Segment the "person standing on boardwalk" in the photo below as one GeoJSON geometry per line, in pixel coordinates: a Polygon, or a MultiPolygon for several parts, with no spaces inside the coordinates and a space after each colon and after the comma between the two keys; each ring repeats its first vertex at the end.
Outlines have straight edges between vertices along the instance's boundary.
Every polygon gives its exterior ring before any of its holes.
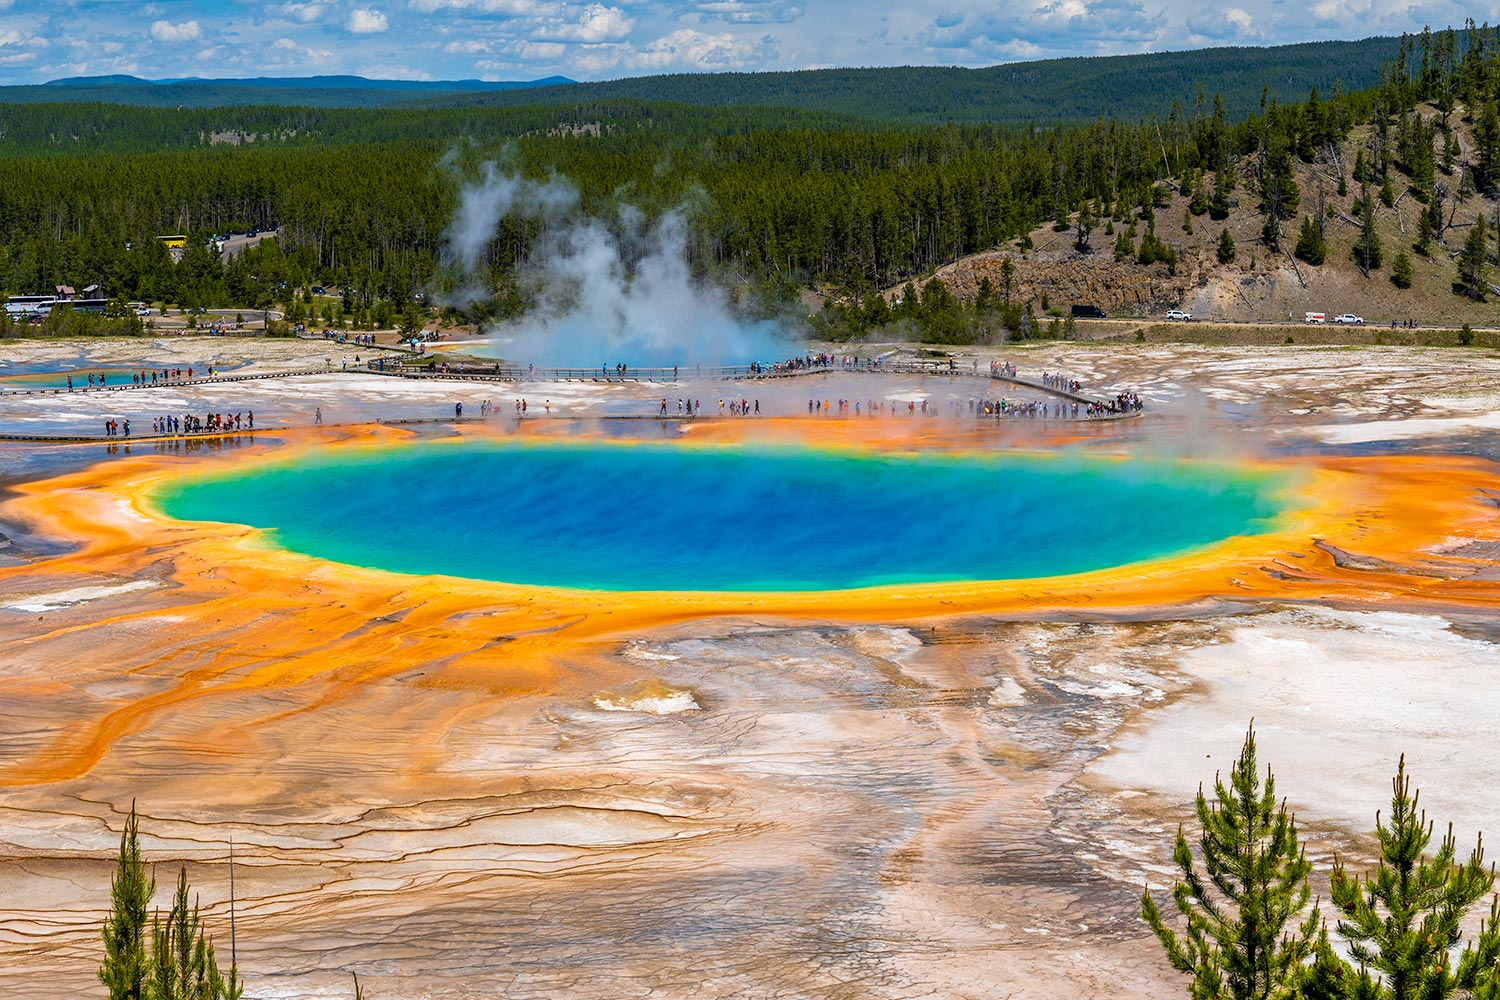
{"type": "Polygon", "coordinates": [[[320,407],[315,407],[315,425],[323,425],[323,417],[320,407]]]}

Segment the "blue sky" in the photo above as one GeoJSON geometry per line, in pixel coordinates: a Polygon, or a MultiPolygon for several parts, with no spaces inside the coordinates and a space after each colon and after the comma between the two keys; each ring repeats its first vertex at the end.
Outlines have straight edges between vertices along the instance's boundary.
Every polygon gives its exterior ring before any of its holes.
{"type": "Polygon", "coordinates": [[[251,0],[0,0],[0,83],[29,83],[70,76],[124,73],[148,78],[343,75],[407,79],[528,79],[557,74],[587,80],[683,71],[721,71],[914,64],[976,66],[1061,55],[1094,55],[1232,44],[1269,44],[1325,38],[1356,38],[1480,20],[1500,21],[1500,0],[1461,6],[1448,0],[1023,0],[984,5],[947,0],[909,0],[899,5],[850,0],[285,0],[267,3],[251,0]]]}

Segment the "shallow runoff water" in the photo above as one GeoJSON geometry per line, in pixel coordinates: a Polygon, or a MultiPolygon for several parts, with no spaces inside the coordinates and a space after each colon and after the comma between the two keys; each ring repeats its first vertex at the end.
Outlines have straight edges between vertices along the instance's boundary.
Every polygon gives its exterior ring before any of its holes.
{"type": "Polygon", "coordinates": [[[918,582],[1019,579],[1082,572],[1178,554],[1234,536],[1268,531],[1280,509],[1281,477],[1221,464],[974,454],[888,454],[787,446],[710,447],[632,442],[486,442],[464,441],[304,452],[292,460],[266,460],[211,474],[188,474],[157,490],[154,501],[171,518],[248,524],[266,530],[275,545],[328,560],[410,574],[438,574],[520,584],[606,590],[705,591],[823,590],[918,582]]]}

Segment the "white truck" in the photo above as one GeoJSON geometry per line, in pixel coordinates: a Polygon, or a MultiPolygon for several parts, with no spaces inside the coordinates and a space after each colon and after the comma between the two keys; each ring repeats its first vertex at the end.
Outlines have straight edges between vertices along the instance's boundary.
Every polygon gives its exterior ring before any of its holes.
{"type": "Polygon", "coordinates": [[[1364,319],[1356,314],[1346,313],[1334,317],[1333,323],[1340,325],[1364,325],[1364,319]]]}

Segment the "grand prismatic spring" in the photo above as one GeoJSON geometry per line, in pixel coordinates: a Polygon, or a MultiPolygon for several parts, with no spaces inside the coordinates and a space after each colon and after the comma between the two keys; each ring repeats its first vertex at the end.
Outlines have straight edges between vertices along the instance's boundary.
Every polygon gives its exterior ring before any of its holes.
{"type": "Polygon", "coordinates": [[[351,457],[331,448],[318,455],[174,484],[158,499],[165,514],[183,520],[236,520],[271,530],[281,546],[339,562],[414,574],[438,574],[523,584],[623,591],[833,590],[888,584],[1028,578],[1068,574],[1146,560],[1263,529],[1277,510],[1273,484],[1229,466],[979,456],[898,455],[782,447],[696,448],[685,445],[469,443],[358,450],[351,457]],[[372,509],[410,513],[410,523],[399,532],[370,532],[361,516],[372,509]],[[1110,497],[1110,503],[1080,502],[1079,496],[1110,497]]]}
{"type": "MultiPolygon", "coordinates": [[[[0,430],[52,439],[90,435],[102,413],[148,429],[157,412],[255,411],[256,433],[3,444],[5,561],[0,567],[0,887],[0,996],[64,997],[91,991],[121,816],[137,801],[147,860],[188,870],[221,953],[228,935],[230,838],[234,839],[237,959],[253,997],[345,996],[354,971],[373,997],[1157,997],[1181,987],[1137,916],[1141,884],[1167,884],[1171,839],[1199,783],[1233,755],[1250,716],[1319,865],[1366,844],[1396,753],[1425,776],[1423,804],[1453,819],[1461,840],[1500,826],[1484,786],[1500,742],[1500,703],[1488,693],[1500,662],[1500,470],[1495,466],[1500,360],[1484,352],[1067,346],[964,356],[951,374],[822,372],[779,381],[464,383],[342,371],[114,393],[0,393],[0,430]],[[1035,373],[1065,370],[1102,396],[1139,391],[1145,410],[1128,420],[984,420],[967,403],[999,392],[981,373],[998,358],[1035,373]],[[876,416],[808,416],[812,396],[884,401],[876,416]],[[709,419],[656,418],[662,397],[702,396],[709,419]],[[719,397],[756,399],[763,416],[717,418],[719,397]]],[[[299,344],[238,346],[181,338],[155,343],[158,364],[243,361],[245,374],[285,375],[316,363],[299,344]]],[[[133,361],[86,347],[96,368],[133,361]]]]}

